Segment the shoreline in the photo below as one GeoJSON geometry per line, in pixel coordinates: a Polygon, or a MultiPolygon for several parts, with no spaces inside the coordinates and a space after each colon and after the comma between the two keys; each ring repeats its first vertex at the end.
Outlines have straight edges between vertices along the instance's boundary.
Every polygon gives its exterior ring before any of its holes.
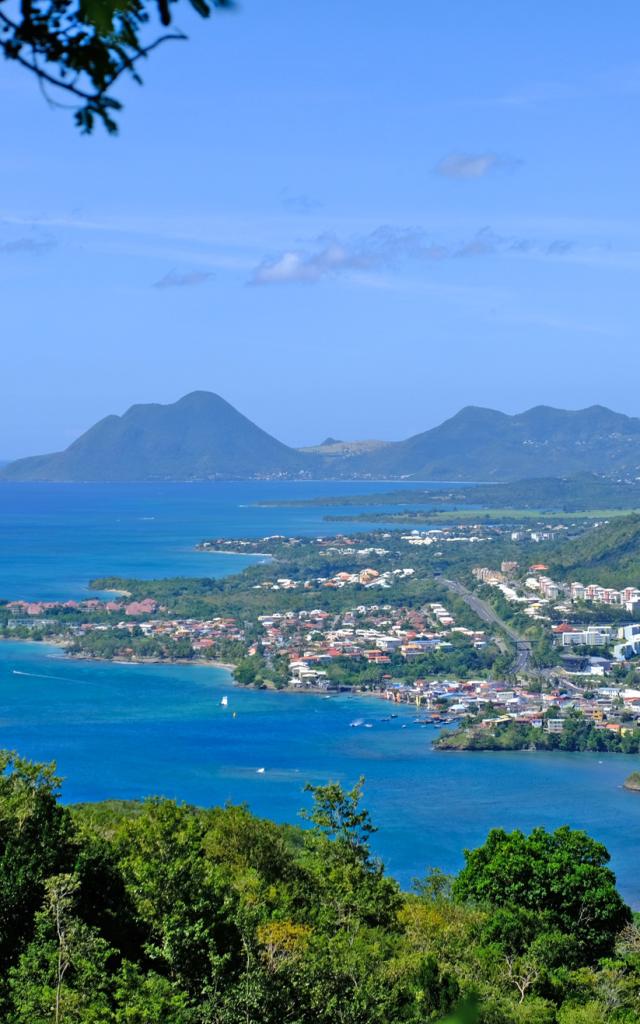
{"type": "Polygon", "coordinates": [[[58,637],[47,637],[42,640],[34,640],[27,637],[0,637],[0,643],[26,643],[46,647],[57,647],[70,662],[97,662],[103,665],[189,665],[208,666],[212,669],[222,669],[226,672],[231,672],[237,667],[228,662],[217,662],[213,658],[203,657],[93,657],[89,654],[70,654],[69,649],[69,642],[58,637]]]}
{"type": "Polygon", "coordinates": [[[199,553],[224,555],[244,557],[270,559],[275,560],[275,556],[269,553],[257,552],[233,551],[207,547],[206,548],[197,544],[194,550],[199,553]]]}
{"type": "MultiPolygon", "coordinates": [[[[49,638],[38,640],[21,637],[0,637],[0,643],[16,643],[55,647],[61,651],[64,658],[70,661],[83,661],[89,663],[128,665],[177,665],[207,667],[224,670],[229,673],[231,685],[238,689],[250,692],[263,692],[289,694],[308,694],[327,697],[344,696],[351,697],[362,696],[385,700],[382,693],[353,688],[346,690],[331,691],[318,687],[307,687],[303,688],[291,686],[278,687],[272,686],[255,687],[241,684],[232,676],[236,664],[212,659],[198,658],[169,658],[145,657],[125,659],[119,658],[96,657],[85,654],[68,653],[68,644],[60,638],[49,638]]],[[[395,702],[389,702],[395,706],[395,702]]]]}
{"type": "MultiPolygon", "coordinates": [[[[175,665],[206,667],[226,671],[229,676],[229,684],[235,689],[249,692],[322,697],[329,700],[336,697],[357,698],[369,698],[384,702],[393,708],[405,708],[411,712],[420,713],[407,702],[388,700],[381,691],[356,689],[328,691],[322,688],[285,686],[280,688],[273,686],[254,687],[241,684],[233,676],[234,664],[211,659],[195,658],[172,659],[152,658],[117,659],[67,653],[67,644],[60,639],[35,640],[26,638],[0,637],[1,643],[16,643],[55,647],[62,652],[61,656],[70,661],[79,661],[130,666],[175,665]]],[[[586,754],[597,754],[608,756],[640,756],[636,753],[617,750],[599,751],[547,749],[527,747],[517,748],[477,748],[461,746],[440,746],[438,742],[439,734],[430,741],[431,752],[442,754],[553,754],[558,753],[575,755],[586,754]]],[[[621,787],[632,793],[640,790],[622,783],[621,787]]]]}

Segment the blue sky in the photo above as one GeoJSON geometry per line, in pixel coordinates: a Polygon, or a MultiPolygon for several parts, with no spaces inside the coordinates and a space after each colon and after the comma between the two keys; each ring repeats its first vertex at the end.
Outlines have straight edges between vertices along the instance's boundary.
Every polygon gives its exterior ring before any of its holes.
{"type": "Polygon", "coordinates": [[[640,242],[640,61],[638,4],[532,3],[405,0],[401,5],[375,0],[346,4],[341,0],[243,0],[238,12],[201,22],[185,11],[176,18],[192,38],[157,51],[144,71],[145,85],[119,88],[125,103],[119,138],[78,136],[68,111],[49,109],[29,76],[5,63],[0,67],[0,272],[2,304],[0,455],[11,457],[63,447],[99,417],[143,401],[169,401],[200,387],[216,391],[289,444],[314,443],[325,436],[401,438],[429,427],[469,403],[515,412],[540,403],[576,408],[598,402],[637,415],[640,242]]]}

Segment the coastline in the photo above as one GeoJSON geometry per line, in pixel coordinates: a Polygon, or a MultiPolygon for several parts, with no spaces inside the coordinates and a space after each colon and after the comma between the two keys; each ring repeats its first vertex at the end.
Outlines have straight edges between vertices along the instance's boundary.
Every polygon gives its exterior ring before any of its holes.
{"type": "Polygon", "coordinates": [[[61,651],[64,658],[73,661],[83,661],[89,663],[128,665],[179,665],[205,667],[224,670],[230,675],[231,685],[235,688],[252,692],[268,692],[274,694],[308,694],[327,697],[344,696],[359,696],[384,699],[383,693],[353,688],[349,690],[331,691],[318,687],[307,687],[303,688],[291,686],[278,687],[272,686],[254,687],[241,684],[232,676],[236,664],[212,659],[198,658],[160,658],[156,657],[116,658],[96,657],[84,654],[73,654],[68,652],[68,644],[60,638],[49,638],[38,640],[20,637],[0,637],[0,643],[17,643],[56,647],[61,651]]]}
{"type": "MultiPolygon", "coordinates": [[[[340,696],[351,698],[369,698],[383,701],[392,707],[411,707],[405,702],[396,702],[385,697],[383,691],[365,690],[353,687],[348,690],[329,691],[319,687],[269,686],[255,687],[239,683],[233,676],[235,664],[212,659],[198,658],[160,658],[156,657],[120,658],[95,657],[84,654],[72,654],[67,651],[68,644],[61,638],[39,639],[0,637],[0,642],[30,644],[57,647],[67,660],[125,665],[179,665],[211,668],[226,671],[229,676],[229,685],[240,690],[275,694],[308,695],[330,699],[340,696]]],[[[587,750],[563,750],[559,748],[525,747],[477,747],[439,742],[441,733],[431,739],[430,747],[434,753],[493,754],[509,753],[516,754],[552,754],[557,753],[572,754],[595,753],[587,750]]],[[[611,755],[638,757],[638,752],[618,750],[599,751],[611,755]]],[[[623,784],[623,788],[635,792],[640,791],[636,786],[623,784]]]]}
{"type": "Polygon", "coordinates": [[[27,637],[0,637],[0,643],[23,643],[46,647],[57,647],[70,662],[99,662],[104,665],[190,665],[207,666],[212,669],[222,669],[230,673],[237,667],[228,662],[215,662],[214,658],[202,657],[93,657],[89,654],[69,654],[69,642],[59,637],[48,637],[42,640],[34,640],[27,637]]]}
{"type": "Polygon", "coordinates": [[[197,544],[194,549],[197,553],[213,554],[235,556],[253,558],[261,558],[275,560],[274,554],[260,552],[255,552],[233,551],[201,546],[197,544]]]}
{"type": "Polygon", "coordinates": [[[630,792],[640,793],[640,771],[636,771],[631,773],[623,783],[623,788],[630,792]]]}

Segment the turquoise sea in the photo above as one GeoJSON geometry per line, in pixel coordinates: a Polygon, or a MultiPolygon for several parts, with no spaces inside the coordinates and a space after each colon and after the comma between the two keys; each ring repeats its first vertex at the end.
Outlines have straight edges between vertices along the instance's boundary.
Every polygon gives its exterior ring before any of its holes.
{"type": "MultiPolygon", "coordinates": [[[[640,837],[640,797],[621,788],[627,773],[640,767],[640,758],[605,755],[434,753],[430,747],[433,729],[416,725],[411,709],[398,709],[398,718],[384,722],[391,708],[379,699],[251,692],[237,689],[223,670],[197,666],[138,666],[68,660],[50,646],[4,642],[0,647],[0,744],[39,760],[57,760],[66,802],[159,794],[199,804],[246,801],[256,813],[292,822],[305,802],[304,783],[338,779],[348,785],[365,774],[367,804],[379,829],[373,843],[392,873],[405,885],[431,865],[454,871],[461,866],[463,848],[481,843],[490,827],[575,826],[585,828],[609,847],[622,892],[634,906],[640,906],[640,878],[637,868],[640,837]],[[219,705],[222,694],[229,695],[228,709],[219,705]]],[[[250,503],[288,493],[297,496],[381,488],[377,485],[236,483],[232,484],[101,487],[89,485],[0,486],[0,596],[81,597],[88,577],[104,573],[151,575],[225,573],[241,559],[193,554],[191,545],[206,535],[263,535],[267,533],[328,533],[321,510],[247,508],[250,503]]]]}
{"type": "Polygon", "coordinates": [[[350,525],[323,523],[326,508],[262,508],[257,503],[264,501],[314,498],[324,495],[357,494],[415,485],[369,483],[303,482],[228,482],[192,484],[0,484],[0,598],[54,599],[87,597],[87,584],[90,578],[113,575],[147,578],[178,575],[218,576],[237,571],[252,560],[245,557],[199,553],[193,547],[205,537],[259,537],[271,534],[332,534],[342,532],[350,525]]]}

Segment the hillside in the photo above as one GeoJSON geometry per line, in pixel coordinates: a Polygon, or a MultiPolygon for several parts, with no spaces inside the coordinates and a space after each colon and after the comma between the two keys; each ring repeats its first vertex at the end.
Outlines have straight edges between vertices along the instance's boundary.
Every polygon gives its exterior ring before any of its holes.
{"type": "Polygon", "coordinates": [[[546,555],[550,568],[550,574],[578,580],[586,584],[595,583],[604,586],[618,587],[626,585],[637,586],[640,582],[640,515],[635,514],[618,518],[596,527],[574,540],[562,545],[559,549],[551,548],[546,555]]]}
{"type": "Polygon", "coordinates": [[[618,890],[607,849],[584,832],[564,826],[552,832],[538,826],[529,834],[493,829],[481,847],[463,851],[460,870],[453,879],[434,868],[405,893],[387,872],[369,843],[376,828],[361,801],[363,779],[347,792],[336,782],[304,788],[304,829],[255,817],[245,804],[199,808],[159,798],[140,803],[112,799],[100,804],[62,805],[54,765],[34,764],[0,750],[0,842],[3,913],[0,935],[0,1011],[3,1024],[320,1024],[631,1024],[638,1021],[638,931],[618,890]],[[593,997],[601,992],[615,996],[606,1005],[593,997]]]}
{"type": "Polygon", "coordinates": [[[584,472],[632,475],[640,474],[640,419],[616,413],[598,405],[574,412],[539,406],[512,416],[493,410],[469,406],[437,427],[358,458],[353,458],[346,468],[351,474],[429,480],[504,480],[534,477],[565,476],[584,472]]]}
{"type": "Polygon", "coordinates": [[[22,459],[12,463],[0,472],[0,479],[46,481],[108,481],[195,480],[263,477],[292,476],[310,473],[311,458],[281,443],[254,424],[218,395],[202,391],[192,393],[169,405],[152,404],[132,406],[123,416],[111,415],[100,421],[62,452],[22,459]]]}
{"type": "Polygon", "coordinates": [[[321,444],[300,448],[299,451],[327,457],[327,469],[330,465],[330,460],[343,457],[348,458],[376,451],[382,448],[387,447],[392,443],[374,439],[368,440],[343,441],[328,437],[321,444]]]}
{"type": "MultiPolygon", "coordinates": [[[[588,473],[629,480],[640,476],[640,420],[596,406],[575,412],[540,406],[514,416],[488,409],[468,406],[439,426],[400,442],[367,441],[345,442],[329,438],[321,445],[306,449],[292,449],[259,428],[218,395],[199,390],[170,405],[135,405],[122,416],[107,416],[61,452],[18,460],[0,469],[0,480],[29,481],[140,481],[275,478],[399,479],[488,482],[573,476],[588,473]]],[[[572,495],[565,494],[569,508],[572,495]]]]}

